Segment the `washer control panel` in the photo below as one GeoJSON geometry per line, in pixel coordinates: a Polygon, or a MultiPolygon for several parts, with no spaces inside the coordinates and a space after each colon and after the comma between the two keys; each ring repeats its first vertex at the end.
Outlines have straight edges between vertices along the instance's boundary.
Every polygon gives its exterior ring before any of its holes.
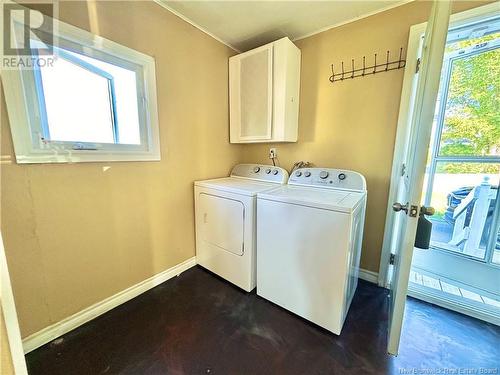
{"type": "Polygon", "coordinates": [[[285,169],[278,167],[270,165],[254,164],[238,164],[232,169],[231,173],[231,177],[236,177],[245,178],[269,182],[273,182],[282,184],[286,184],[288,179],[288,173],[285,169]]]}
{"type": "Polygon", "coordinates": [[[323,187],[327,188],[342,189],[365,191],[366,189],[366,181],[363,175],[355,171],[325,168],[301,168],[292,172],[288,181],[288,184],[293,185],[301,185],[323,187]]]}

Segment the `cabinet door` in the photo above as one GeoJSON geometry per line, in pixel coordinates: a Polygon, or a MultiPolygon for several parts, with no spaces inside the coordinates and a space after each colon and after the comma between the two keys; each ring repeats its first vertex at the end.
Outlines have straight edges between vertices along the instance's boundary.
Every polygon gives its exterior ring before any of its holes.
{"type": "Polygon", "coordinates": [[[246,141],[272,139],[272,104],[273,90],[272,86],[273,78],[273,45],[266,45],[239,56],[233,61],[231,83],[231,113],[232,131],[237,132],[237,136],[232,135],[232,140],[246,141]]]}

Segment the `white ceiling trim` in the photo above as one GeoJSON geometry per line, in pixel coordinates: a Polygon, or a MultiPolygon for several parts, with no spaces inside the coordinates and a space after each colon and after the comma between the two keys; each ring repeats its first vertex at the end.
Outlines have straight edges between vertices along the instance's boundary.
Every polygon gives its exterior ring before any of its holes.
{"type": "Polygon", "coordinates": [[[221,43],[229,47],[239,53],[241,52],[240,50],[226,41],[223,40],[209,31],[203,27],[194,22],[190,19],[169,6],[162,0],[152,0],[156,3],[169,11],[186,22],[190,24],[201,31],[210,36],[221,43]]]}
{"type": "Polygon", "coordinates": [[[395,8],[402,5],[403,5],[416,0],[403,0],[379,9],[371,12],[366,13],[339,23],[333,24],[303,35],[295,38],[294,37],[293,41],[297,41],[329,30],[338,27],[345,25],[349,23],[357,21],[388,10],[395,8]]]}
{"type": "MultiPolygon", "coordinates": [[[[366,18],[371,16],[397,7],[416,0],[403,0],[371,12],[366,13],[339,23],[332,24],[314,31],[295,38],[292,40],[295,41],[300,40],[329,30],[338,27],[345,25],[352,22],[366,18]]],[[[156,3],[191,25],[196,28],[223,44],[229,47],[239,53],[243,52],[228,42],[215,35],[206,29],[182,14],[176,10],[172,8],[162,0],[152,0],[156,3]]]]}

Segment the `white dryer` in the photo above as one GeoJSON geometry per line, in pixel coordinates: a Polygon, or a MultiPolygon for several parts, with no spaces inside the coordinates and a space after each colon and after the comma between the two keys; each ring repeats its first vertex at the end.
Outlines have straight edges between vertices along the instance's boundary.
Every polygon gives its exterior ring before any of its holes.
{"type": "Polygon", "coordinates": [[[256,197],[257,193],[272,189],[287,182],[289,172],[279,167],[264,165],[241,164],[234,167],[229,177],[195,182],[194,192],[195,196],[196,244],[197,263],[246,291],[252,291],[256,285],[256,197]]]}
{"type": "Polygon", "coordinates": [[[340,334],[344,321],[357,286],[366,203],[366,185],[365,178],[357,172],[335,169],[305,168],[294,171],[290,177],[287,185],[265,192],[258,193],[257,203],[257,294],[310,321],[336,334],[340,334]]]}

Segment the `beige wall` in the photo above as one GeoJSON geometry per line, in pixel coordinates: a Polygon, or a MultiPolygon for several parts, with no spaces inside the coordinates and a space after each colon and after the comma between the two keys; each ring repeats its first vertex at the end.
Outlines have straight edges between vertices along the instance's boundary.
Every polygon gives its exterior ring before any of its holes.
{"type": "MultiPolygon", "coordinates": [[[[404,69],[331,84],[328,79],[331,74],[331,63],[338,68],[343,59],[347,71],[353,57],[358,64],[366,54],[367,65],[372,64],[374,53],[378,53],[378,63],[389,49],[395,58],[401,46],[406,50],[410,25],[427,21],[431,3],[418,1],[306,38],[296,42],[302,53],[299,128],[299,142],[289,144],[276,144],[281,165],[288,169],[298,160],[309,161],[320,167],[335,167],[359,171],[367,177],[368,201],[361,267],[378,273],[383,235],[397,121],[404,69]]],[[[266,162],[270,144],[245,146],[245,161],[266,162]]],[[[482,4],[476,1],[455,3],[455,11],[468,9],[482,4]]]]}
{"type": "MultiPolygon", "coordinates": [[[[23,338],[111,295],[166,269],[194,255],[194,231],[192,185],[194,180],[224,175],[238,162],[266,162],[268,145],[229,145],[228,140],[228,57],[234,52],[152,2],[98,2],[89,7],[83,2],[61,2],[60,19],[155,57],[162,152],[162,162],[64,164],[58,165],[19,165],[15,163],[8,120],[2,93],[1,128],[2,177],[1,186],[2,229],[23,338]]],[[[397,51],[401,45],[406,47],[409,25],[426,20],[429,4],[418,3],[406,5],[384,13],[307,38],[297,43],[302,51],[302,69],[299,143],[278,146],[280,163],[288,168],[296,160],[310,160],[321,166],[356,169],[366,175],[369,189],[368,212],[362,266],[377,272],[381,245],[397,114],[403,74],[402,70],[330,85],[328,81],[330,64],[378,52],[382,56],[386,49],[397,51]]],[[[462,9],[472,4],[460,3],[462,9]]]]}
{"type": "Polygon", "coordinates": [[[162,154],[162,162],[97,163],[46,165],[19,165],[15,163],[8,120],[2,97],[1,146],[2,160],[9,156],[11,161],[2,163],[2,229],[23,338],[28,335],[195,255],[192,188],[194,180],[226,175],[232,166],[240,160],[242,147],[228,144],[228,58],[233,51],[152,2],[96,2],[94,10],[79,2],[60,3],[60,17],[64,21],[94,32],[119,43],[155,57],[162,154]]]}

